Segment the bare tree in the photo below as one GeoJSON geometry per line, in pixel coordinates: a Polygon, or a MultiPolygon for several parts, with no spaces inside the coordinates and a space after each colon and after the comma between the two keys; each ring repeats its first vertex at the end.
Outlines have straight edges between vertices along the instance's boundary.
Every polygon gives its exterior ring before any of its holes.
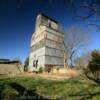
{"type": "Polygon", "coordinates": [[[84,69],[88,64],[91,58],[91,53],[89,52],[87,52],[83,54],[82,55],[75,58],[74,61],[75,66],[80,69],[84,69]]]}
{"type": "Polygon", "coordinates": [[[88,36],[86,32],[84,32],[81,30],[75,27],[71,27],[66,31],[68,32],[65,32],[64,40],[65,52],[65,56],[66,54],[65,58],[65,62],[66,62],[68,66],[72,67],[73,65],[73,61],[75,57],[77,54],[77,53],[82,52],[82,51],[87,44],[88,42],[88,36]]]}
{"type": "Polygon", "coordinates": [[[99,29],[100,31],[100,0],[70,0],[71,5],[73,9],[74,15],[76,16],[72,17],[77,20],[83,21],[86,20],[90,21],[89,24],[90,25],[97,27],[97,29],[99,29]]]}

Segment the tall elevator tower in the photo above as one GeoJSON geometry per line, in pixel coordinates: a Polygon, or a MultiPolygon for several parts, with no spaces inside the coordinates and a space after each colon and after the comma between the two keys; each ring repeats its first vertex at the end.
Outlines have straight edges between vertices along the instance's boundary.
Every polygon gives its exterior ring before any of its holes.
{"type": "Polygon", "coordinates": [[[37,18],[36,19],[35,31],[32,35],[30,48],[29,63],[29,71],[35,71],[39,70],[39,67],[47,68],[50,67],[48,68],[59,67],[63,67],[64,63],[64,43],[63,45],[64,39],[64,34],[58,29],[60,28],[58,22],[42,14],[38,14],[37,18]]]}

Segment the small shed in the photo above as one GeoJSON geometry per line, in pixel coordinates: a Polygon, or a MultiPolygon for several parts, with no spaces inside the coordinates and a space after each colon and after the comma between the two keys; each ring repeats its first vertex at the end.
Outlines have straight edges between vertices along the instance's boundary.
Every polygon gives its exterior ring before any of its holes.
{"type": "Polygon", "coordinates": [[[7,75],[11,74],[9,75],[13,74],[16,75],[14,74],[19,74],[23,72],[23,67],[21,63],[19,62],[21,61],[16,60],[2,59],[0,59],[0,75],[7,75]]]}

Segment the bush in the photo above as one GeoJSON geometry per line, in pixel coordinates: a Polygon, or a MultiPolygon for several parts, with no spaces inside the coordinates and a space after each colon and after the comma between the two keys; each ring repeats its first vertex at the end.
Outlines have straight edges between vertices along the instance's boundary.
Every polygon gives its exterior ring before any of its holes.
{"type": "Polygon", "coordinates": [[[41,66],[39,69],[39,73],[42,73],[43,72],[43,68],[41,66]]]}
{"type": "Polygon", "coordinates": [[[51,71],[53,67],[51,66],[46,66],[45,68],[45,72],[49,72],[47,73],[51,72],[51,71]]]}
{"type": "Polygon", "coordinates": [[[25,61],[24,67],[24,71],[28,71],[29,61],[29,57],[27,57],[25,61]]]}
{"type": "Polygon", "coordinates": [[[100,83],[100,54],[98,50],[94,50],[91,54],[91,61],[89,61],[87,68],[85,71],[86,76],[90,79],[96,82],[96,83],[100,83]]]}

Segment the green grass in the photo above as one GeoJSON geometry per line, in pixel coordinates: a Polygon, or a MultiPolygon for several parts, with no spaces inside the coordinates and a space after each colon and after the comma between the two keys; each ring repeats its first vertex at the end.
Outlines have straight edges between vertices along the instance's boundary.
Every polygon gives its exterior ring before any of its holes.
{"type": "Polygon", "coordinates": [[[27,100],[29,99],[34,100],[42,100],[48,99],[48,100],[52,99],[67,100],[100,100],[100,86],[94,84],[89,81],[85,80],[76,80],[72,79],[68,80],[59,81],[43,79],[39,77],[34,78],[32,77],[15,77],[11,78],[7,77],[0,77],[0,100],[18,100],[22,99],[27,100]]]}

